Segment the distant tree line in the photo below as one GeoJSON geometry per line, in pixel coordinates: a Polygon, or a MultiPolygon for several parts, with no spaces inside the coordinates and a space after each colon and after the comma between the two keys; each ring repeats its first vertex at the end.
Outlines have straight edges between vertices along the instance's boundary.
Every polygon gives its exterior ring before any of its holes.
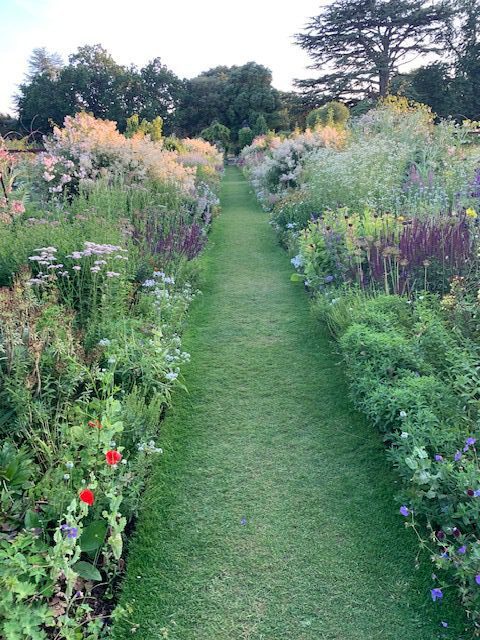
{"type": "Polygon", "coordinates": [[[310,54],[315,78],[297,81],[298,92],[281,92],[273,87],[270,69],[254,62],[232,67],[218,66],[190,79],[181,79],[156,57],[143,67],[119,65],[101,45],[82,46],[64,63],[59,56],[44,49],[35,49],[30,58],[28,72],[15,97],[18,118],[0,114],[0,136],[15,130],[21,135],[31,134],[38,139],[66,117],[84,109],[97,117],[117,121],[120,130],[130,134],[133,126],[142,132],[148,126],[156,126],[150,133],[183,136],[201,136],[227,149],[236,150],[267,130],[290,131],[297,126],[305,127],[308,112],[334,100],[347,104],[354,114],[366,110],[388,94],[397,94],[428,105],[441,117],[480,119],[480,0],[333,0],[310,19],[304,31],[296,35],[296,42],[310,54]],[[417,65],[427,58],[429,64],[417,65]]]}
{"type": "Polygon", "coordinates": [[[310,105],[307,98],[295,93],[284,93],[273,88],[271,72],[265,67],[254,62],[232,67],[220,66],[209,70],[192,79],[180,79],[157,58],[142,67],[119,65],[101,45],[81,46],[64,64],[59,56],[43,48],[34,50],[30,58],[28,72],[15,97],[18,121],[9,116],[0,116],[0,134],[16,129],[23,135],[31,133],[38,138],[50,132],[55,124],[61,124],[66,116],[85,109],[96,117],[116,121],[120,130],[129,133],[136,127],[141,130],[150,122],[162,123],[163,132],[168,135],[195,136],[204,131],[207,138],[214,140],[226,148],[231,145],[238,146],[258,133],[271,129],[288,130],[297,125],[303,125],[310,105]]]}

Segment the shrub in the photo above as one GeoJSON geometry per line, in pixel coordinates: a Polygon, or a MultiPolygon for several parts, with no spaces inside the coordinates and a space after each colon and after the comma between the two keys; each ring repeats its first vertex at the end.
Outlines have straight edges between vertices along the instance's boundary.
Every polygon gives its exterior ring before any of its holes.
{"type": "Polygon", "coordinates": [[[343,128],[351,115],[347,106],[337,101],[332,101],[319,108],[312,110],[307,116],[306,122],[308,127],[312,129],[316,128],[318,126],[337,126],[343,128]]]}

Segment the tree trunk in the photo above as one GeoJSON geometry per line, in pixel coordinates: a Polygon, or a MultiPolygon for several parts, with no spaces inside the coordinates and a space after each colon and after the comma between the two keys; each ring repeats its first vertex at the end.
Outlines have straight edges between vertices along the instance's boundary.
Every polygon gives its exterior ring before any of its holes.
{"type": "Polygon", "coordinates": [[[381,98],[385,97],[388,93],[390,81],[390,73],[388,67],[383,67],[379,69],[379,93],[381,98]]]}

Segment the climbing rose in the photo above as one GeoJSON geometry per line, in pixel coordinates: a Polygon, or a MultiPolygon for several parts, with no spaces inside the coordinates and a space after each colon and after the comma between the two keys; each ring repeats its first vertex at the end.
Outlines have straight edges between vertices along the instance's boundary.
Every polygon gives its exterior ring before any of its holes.
{"type": "Polygon", "coordinates": [[[106,452],[106,460],[107,464],[112,465],[112,466],[117,464],[121,461],[122,457],[122,456],[118,451],[114,450],[110,450],[106,452]]]}
{"type": "Polygon", "coordinates": [[[80,500],[90,506],[93,506],[95,499],[94,493],[89,489],[82,489],[79,494],[80,500]]]}

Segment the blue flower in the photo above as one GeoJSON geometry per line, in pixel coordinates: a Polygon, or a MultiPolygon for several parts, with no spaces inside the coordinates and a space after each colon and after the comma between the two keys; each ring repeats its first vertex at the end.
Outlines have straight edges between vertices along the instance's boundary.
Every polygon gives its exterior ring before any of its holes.
{"type": "Polygon", "coordinates": [[[448,622],[444,621],[440,621],[442,622],[440,623],[443,628],[448,628],[449,625],[448,622]]]}
{"type": "Polygon", "coordinates": [[[244,516],[241,520],[241,525],[243,525],[243,526],[247,524],[247,520],[244,516]]]}
{"type": "Polygon", "coordinates": [[[400,514],[404,516],[404,517],[408,517],[410,514],[410,512],[406,505],[402,505],[400,508],[400,514]]]}
{"type": "Polygon", "coordinates": [[[476,442],[476,438],[472,437],[468,437],[466,441],[466,446],[473,446],[476,442]]]}
{"type": "Polygon", "coordinates": [[[480,574],[477,574],[475,577],[475,581],[477,585],[480,585],[480,574]]]}
{"type": "Polygon", "coordinates": [[[441,455],[437,454],[435,456],[435,461],[439,462],[443,462],[443,457],[441,455]]]}
{"type": "Polygon", "coordinates": [[[443,593],[441,589],[439,588],[433,588],[435,589],[431,589],[431,596],[433,601],[440,600],[443,598],[443,593]]]}
{"type": "Polygon", "coordinates": [[[60,528],[66,534],[68,538],[77,538],[78,534],[78,528],[76,527],[71,527],[71,526],[67,524],[63,524],[60,528]]]}
{"type": "Polygon", "coordinates": [[[304,265],[304,261],[302,256],[299,254],[297,255],[291,259],[291,264],[297,269],[303,266],[304,265]]]}
{"type": "Polygon", "coordinates": [[[465,545],[463,545],[457,550],[458,554],[463,555],[466,553],[466,549],[467,550],[465,545]]]}
{"type": "Polygon", "coordinates": [[[326,275],[324,279],[325,283],[330,283],[334,280],[334,276],[332,275],[326,275]]]}
{"type": "Polygon", "coordinates": [[[455,461],[459,461],[462,457],[462,454],[458,449],[455,454],[454,459],[455,461]]]}

